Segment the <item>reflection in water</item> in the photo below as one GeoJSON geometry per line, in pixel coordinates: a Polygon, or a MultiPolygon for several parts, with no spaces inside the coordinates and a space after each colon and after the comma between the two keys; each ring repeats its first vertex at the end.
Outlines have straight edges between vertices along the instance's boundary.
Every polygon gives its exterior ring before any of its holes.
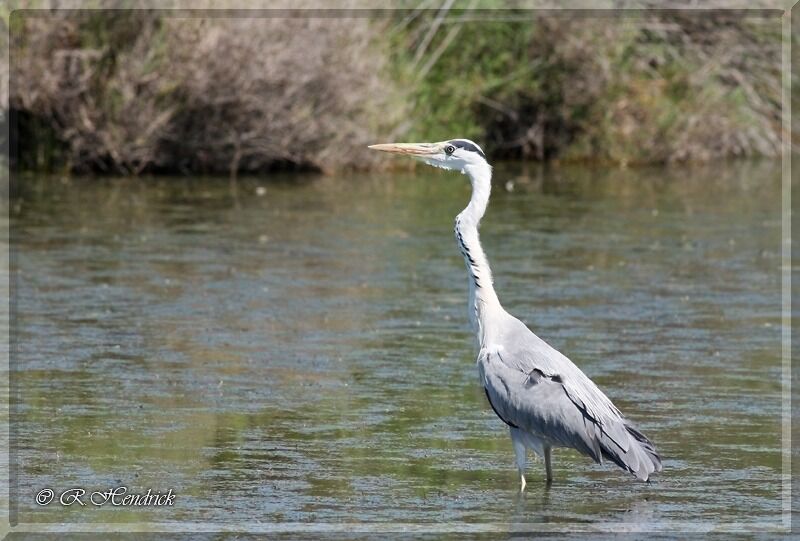
{"type": "Polygon", "coordinates": [[[528,492],[520,497],[507,432],[491,412],[478,385],[466,313],[466,277],[452,237],[452,220],[470,197],[465,177],[421,169],[411,174],[282,180],[243,179],[232,196],[228,183],[212,179],[74,180],[69,185],[38,178],[23,178],[12,201],[17,350],[13,361],[21,398],[17,408],[20,521],[191,521],[475,523],[552,523],[770,522],[780,515],[780,164],[745,163],[732,166],[615,171],[497,167],[495,193],[481,232],[505,307],[580,365],[655,442],[665,458],[665,472],[647,486],[568,451],[556,450],[554,485],[545,489],[541,462],[530,466],[528,492]],[[33,496],[41,487],[107,487],[122,483],[135,490],[172,488],[178,496],[174,509],[84,509],[35,506],[33,496]]]}

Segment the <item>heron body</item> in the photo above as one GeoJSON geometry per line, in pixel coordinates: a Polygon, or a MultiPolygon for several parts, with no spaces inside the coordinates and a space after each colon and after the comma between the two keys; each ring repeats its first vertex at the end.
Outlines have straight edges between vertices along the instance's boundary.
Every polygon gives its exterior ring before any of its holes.
{"type": "Polygon", "coordinates": [[[527,326],[504,310],[493,287],[491,269],[480,242],[478,228],[489,201],[491,189],[491,168],[479,146],[464,138],[436,143],[372,145],[373,149],[412,156],[434,166],[461,171],[472,183],[472,194],[468,205],[455,219],[455,237],[466,265],[469,281],[469,315],[476,334],[479,351],[477,361],[480,380],[491,408],[509,428],[520,476],[521,491],[526,485],[524,474],[528,449],[545,459],[546,481],[552,481],[551,449],[558,447],[572,448],[600,463],[607,459],[645,482],[652,473],[662,471],[661,460],[653,444],[616,408],[608,397],[571,361],[532,332],[527,326]]]}

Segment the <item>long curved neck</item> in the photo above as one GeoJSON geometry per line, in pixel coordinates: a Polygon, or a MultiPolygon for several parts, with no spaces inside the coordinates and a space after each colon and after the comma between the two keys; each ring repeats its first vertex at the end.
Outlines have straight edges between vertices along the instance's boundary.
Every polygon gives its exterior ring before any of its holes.
{"type": "Polygon", "coordinates": [[[464,258],[469,278],[469,312],[477,337],[479,346],[483,346],[493,333],[492,322],[496,322],[503,310],[493,287],[491,270],[486,255],[481,247],[478,230],[479,223],[487,208],[491,189],[491,168],[487,165],[472,165],[465,168],[464,173],[470,178],[472,186],[472,194],[469,204],[455,219],[455,233],[459,248],[464,258]]]}

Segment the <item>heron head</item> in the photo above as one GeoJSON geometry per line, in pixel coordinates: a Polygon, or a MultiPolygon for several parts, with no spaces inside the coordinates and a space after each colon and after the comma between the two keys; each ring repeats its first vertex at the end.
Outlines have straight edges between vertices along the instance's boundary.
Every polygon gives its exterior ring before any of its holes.
{"type": "Polygon", "coordinates": [[[481,148],[475,143],[466,139],[454,139],[435,143],[401,143],[379,144],[369,146],[370,149],[411,156],[433,166],[445,169],[463,171],[470,165],[486,165],[487,161],[481,148]]]}

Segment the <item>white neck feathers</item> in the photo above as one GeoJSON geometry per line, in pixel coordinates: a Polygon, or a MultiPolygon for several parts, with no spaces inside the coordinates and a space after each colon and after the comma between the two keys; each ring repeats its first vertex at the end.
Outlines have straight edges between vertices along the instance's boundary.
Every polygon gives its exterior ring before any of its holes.
{"type": "Polygon", "coordinates": [[[469,279],[469,309],[470,317],[476,332],[479,345],[482,346],[492,334],[491,321],[497,321],[498,312],[503,311],[493,287],[492,276],[487,257],[481,246],[477,227],[487,208],[491,190],[491,167],[486,164],[466,166],[463,172],[470,178],[472,186],[472,194],[469,204],[456,218],[455,231],[457,242],[465,261],[469,279]]]}

